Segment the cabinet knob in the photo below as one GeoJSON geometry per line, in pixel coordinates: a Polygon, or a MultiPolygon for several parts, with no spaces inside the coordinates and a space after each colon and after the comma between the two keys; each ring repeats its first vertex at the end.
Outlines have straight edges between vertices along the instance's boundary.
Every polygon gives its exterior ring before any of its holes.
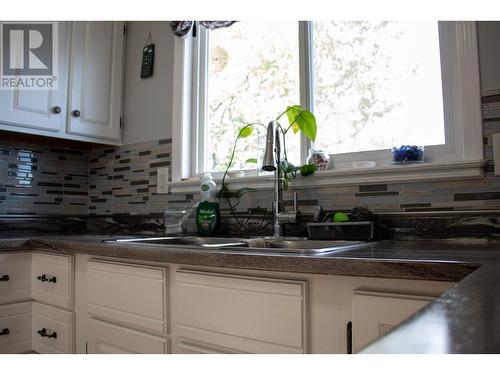
{"type": "Polygon", "coordinates": [[[58,106],[54,106],[52,109],[52,113],[56,114],[60,114],[61,112],[61,107],[58,106]]]}
{"type": "Polygon", "coordinates": [[[76,118],[79,117],[80,117],[81,113],[79,110],[73,110],[72,112],[72,116],[76,118]]]}
{"type": "Polygon", "coordinates": [[[4,328],[0,330],[0,336],[4,335],[8,335],[10,332],[11,331],[7,328],[4,328]]]}
{"type": "Polygon", "coordinates": [[[57,282],[57,278],[55,276],[51,277],[47,277],[47,275],[43,274],[39,276],[36,278],[42,282],[51,282],[55,283],[57,282]]]}
{"type": "Polygon", "coordinates": [[[50,334],[47,333],[47,329],[45,328],[43,328],[39,330],[38,329],[37,334],[38,334],[42,337],[52,338],[57,339],[57,333],[55,332],[53,332],[50,334]]]}
{"type": "Polygon", "coordinates": [[[9,275],[3,275],[1,276],[0,277],[0,281],[6,281],[10,280],[10,279],[9,275]]]}

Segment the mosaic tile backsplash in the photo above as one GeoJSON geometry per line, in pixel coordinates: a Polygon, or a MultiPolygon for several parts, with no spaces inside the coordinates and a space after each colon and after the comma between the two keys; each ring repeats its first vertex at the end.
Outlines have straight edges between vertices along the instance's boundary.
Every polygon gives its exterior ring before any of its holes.
{"type": "Polygon", "coordinates": [[[143,215],[155,213],[162,213],[168,201],[170,206],[177,204],[184,206],[191,204],[192,194],[169,195],[156,193],[157,187],[157,167],[170,167],[171,159],[171,139],[165,139],[157,141],[119,147],[96,148],[91,151],[89,157],[89,203],[88,212],[92,215],[126,214],[143,215]]]}
{"type": "MultiPolygon", "coordinates": [[[[148,215],[160,218],[165,206],[192,206],[199,198],[199,194],[156,194],[156,176],[158,167],[171,165],[171,139],[118,147],[99,146],[89,150],[4,142],[0,139],[0,214],[52,214],[105,216],[116,215],[148,215]]],[[[391,212],[446,211],[471,210],[500,210],[500,178],[493,175],[492,135],[500,131],[500,94],[483,97],[484,138],[485,179],[417,183],[375,184],[299,189],[299,208],[302,213],[311,213],[315,205],[320,204],[327,211],[348,211],[355,206],[365,206],[378,213],[391,212]]],[[[269,227],[265,226],[271,210],[272,191],[260,191],[245,194],[237,210],[239,216],[248,216],[249,211],[254,213],[250,221],[255,230],[266,231],[269,227]]],[[[228,233],[239,228],[234,219],[229,219],[227,206],[223,204],[222,208],[228,233]]],[[[292,190],[285,193],[285,198],[291,205],[292,190]]]]}
{"type": "Polygon", "coordinates": [[[59,148],[28,143],[18,143],[14,144],[0,139],[0,214],[31,214],[87,215],[88,209],[88,165],[89,153],[85,150],[78,150],[67,148],[59,148]]]}

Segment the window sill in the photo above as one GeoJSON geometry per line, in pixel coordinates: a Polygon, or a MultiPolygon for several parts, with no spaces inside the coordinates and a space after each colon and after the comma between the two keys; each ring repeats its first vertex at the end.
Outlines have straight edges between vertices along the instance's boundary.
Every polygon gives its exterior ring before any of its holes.
{"type": "MultiPolygon", "coordinates": [[[[312,188],[345,185],[352,185],[380,183],[422,182],[427,181],[483,178],[484,159],[476,161],[438,162],[406,165],[408,166],[382,166],[373,168],[334,170],[319,172],[312,176],[305,177],[299,176],[295,179],[291,179],[289,183],[289,189],[300,188],[312,188]]],[[[273,190],[273,175],[267,176],[249,176],[234,178],[226,178],[226,182],[232,190],[247,187],[262,190],[273,190]]],[[[170,192],[175,193],[199,193],[200,179],[191,179],[178,182],[170,182],[170,192]]],[[[219,189],[221,180],[216,179],[219,189]]]]}

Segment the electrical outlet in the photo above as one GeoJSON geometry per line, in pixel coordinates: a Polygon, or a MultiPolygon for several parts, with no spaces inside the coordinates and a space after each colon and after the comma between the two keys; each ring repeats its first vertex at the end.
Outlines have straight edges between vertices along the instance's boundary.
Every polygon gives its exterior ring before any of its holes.
{"type": "Polygon", "coordinates": [[[166,194],[168,193],[169,183],[168,181],[169,177],[169,168],[167,167],[157,168],[157,193],[160,194],[166,194]]]}
{"type": "Polygon", "coordinates": [[[494,162],[494,172],[495,176],[499,176],[500,174],[500,133],[494,133],[492,137],[493,150],[494,158],[493,156],[494,162]]]}

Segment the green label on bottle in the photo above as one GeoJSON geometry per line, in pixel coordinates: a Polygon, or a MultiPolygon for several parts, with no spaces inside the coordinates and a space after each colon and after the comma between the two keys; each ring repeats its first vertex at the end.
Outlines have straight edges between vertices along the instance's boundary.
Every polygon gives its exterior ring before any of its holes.
{"type": "Polygon", "coordinates": [[[204,201],[200,203],[197,212],[197,222],[198,230],[201,235],[211,235],[216,233],[218,229],[219,220],[218,213],[218,204],[204,201]]]}

